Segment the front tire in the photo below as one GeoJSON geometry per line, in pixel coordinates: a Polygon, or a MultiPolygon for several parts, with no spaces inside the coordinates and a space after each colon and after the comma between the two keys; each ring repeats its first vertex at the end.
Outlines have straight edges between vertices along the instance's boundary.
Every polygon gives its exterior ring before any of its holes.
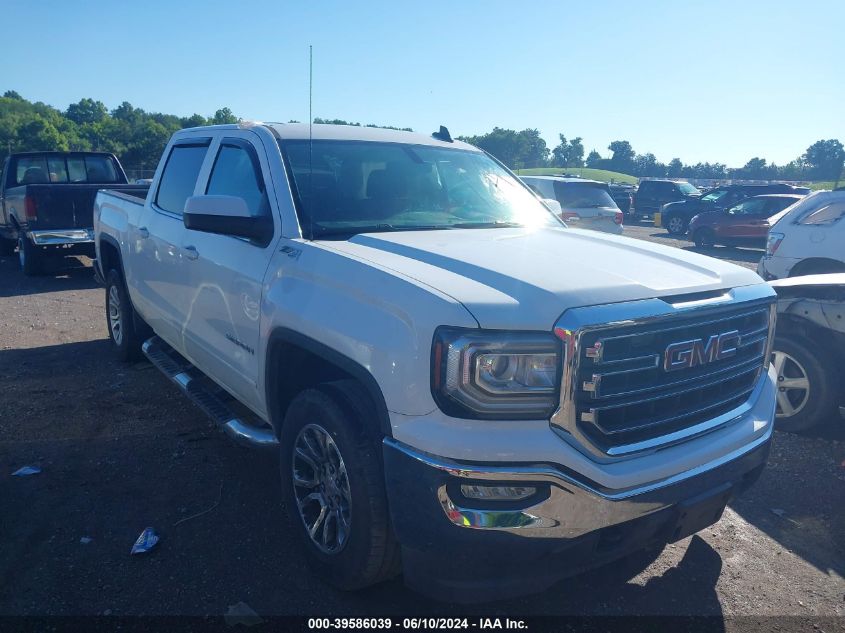
{"type": "Polygon", "coordinates": [[[697,248],[707,248],[715,246],[715,233],[710,229],[707,228],[697,229],[693,236],[693,240],[697,248]]]}
{"type": "Polygon", "coordinates": [[[675,235],[681,235],[685,234],[688,226],[686,221],[681,216],[673,215],[663,221],[664,226],[665,226],[670,234],[675,235]]]}
{"type": "Polygon", "coordinates": [[[116,269],[110,269],[106,276],[105,295],[107,325],[111,341],[119,359],[125,362],[137,360],[142,356],[141,347],[144,338],[139,335],[135,322],[133,309],[121,274],[116,269]]]}
{"type": "Polygon", "coordinates": [[[798,432],[807,430],[833,417],[837,402],[837,387],[839,379],[835,360],[822,345],[802,336],[791,335],[788,337],[776,336],[773,349],[772,362],[777,373],[777,407],[775,425],[780,430],[790,432],[798,432]]]}
{"type": "Polygon", "coordinates": [[[301,392],[291,403],[286,414],[280,438],[281,455],[280,466],[285,501],[292,523],[301,540],[311,569],[326,582],[342,590],[359,589],[387,579],[398,572],[399,549],[391,529],[378,439],[365,429],[372,413],[366,396],[355,381],[344,380],[325,384],[301,392]]]}
{"type": "Polygon", "coordinates": [[[43,252],[37,247],[25,236],[21,235],[18,240],[18,252],[20,267],[25,276],[37,276],[44,274],[44,264],[45,256],[43,252]]]}

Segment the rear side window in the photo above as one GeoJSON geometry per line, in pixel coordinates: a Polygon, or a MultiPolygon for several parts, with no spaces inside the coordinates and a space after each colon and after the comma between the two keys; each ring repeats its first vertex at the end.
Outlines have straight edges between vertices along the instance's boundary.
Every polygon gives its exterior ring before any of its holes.
{"type": "Polygon", "coordinates": [[[269,214],[269,204],[263,179],[257,157],[251,145],[236,139],[225,139],[221,144],[208,183],[206,194],[211,195],[226,195],[239,197],[245,200],[250,213],[254,216],[269,214]]]}
{"type": "Polygon", "coordinates": [[[156,205],[166,211],[178,214],[183,213],[186,200],[193,194],[200,169],[208,149],[209,141],[199,143],[181,144],[173,146],[162,173],[156,197],[156,205]]]}
{"type": "Polygon", "coordinates": [[[829,225],[833,224],[845,216],[845,201],[837,201],[825,204],[807,214],[797,221],[799,225],[829,225]]]}

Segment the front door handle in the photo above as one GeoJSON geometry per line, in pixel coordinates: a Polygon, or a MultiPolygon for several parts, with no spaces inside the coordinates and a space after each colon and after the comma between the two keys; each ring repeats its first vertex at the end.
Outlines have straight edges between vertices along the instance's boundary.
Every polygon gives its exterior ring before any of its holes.
{"type": "Polygon", "coordinates": [[[198,259],[199,255],[198,251],[197,251],[196,247],[192,246],[188,246],[184,248],[187,259],[194,260],[198,259]]]}
{"type": "Polygon", "coordinates": [[[141,238],[146,240],[149,236],[149,230],[145,227],[138,227],[138,232],[141,238]]]}

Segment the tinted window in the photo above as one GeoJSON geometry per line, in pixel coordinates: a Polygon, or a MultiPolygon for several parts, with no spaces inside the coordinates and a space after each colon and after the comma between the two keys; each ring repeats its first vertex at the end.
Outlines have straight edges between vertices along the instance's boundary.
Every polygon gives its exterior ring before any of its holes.
{"type": "Polygon", "coordinates": [[[48,183],[48,169],[46,160],[44,156],[38,156],[36,157],[22,157],[18,159],[16,170],[16,185],[39,184],[48,183]]]}
{"type": "Polygon", "coordinates": [[[112,183],[117,182],[118,176],[113,162],[110,157],[104,156],[69,156],[67,159],[67,167],[70,182],[81,183],[85,182],[92,183],[112,183]]]}
{"type": "Polygon", "coordinates": [[[728,193],[728,189],[716,189],[709,192],[702,197],[702,201],[707,202],[715,202],[725,197],[728,193]]]}
{"type": "Polygon", "coordinates": [[[68,183],[68,176],[66,163],[64,157],[49,157],[48,162],[49,176],[50,182],[63,183],[68,183]]]}
{"type": "Polygon", "coordinates": [[[264,215],[269,212],[268,201],[258,162],[253,150],[239,144],[231,144],[224,141],[217,155],[207,188],[206,193],[210,195],[226,195],[239,197],[245,200],[252,215],[264,215]]]}
{"type": "Polygon", "coordinates": [[[199,172],[208,148],[207,144],[199,145],[177,145],[173,147],[169,156],[161,177],[156,199],[156,204],[164,210],[179,214],[183,213],[186,200],[193,194],[199,172]]]}
{"type": "Polygon", "coordinates": [[[590,208],[609,207],[616,208],[616,205],[612,198],[604,187],[590,183],[565,182],[555,181],[554,183],[556,198],[562,208],[590,208]]]}

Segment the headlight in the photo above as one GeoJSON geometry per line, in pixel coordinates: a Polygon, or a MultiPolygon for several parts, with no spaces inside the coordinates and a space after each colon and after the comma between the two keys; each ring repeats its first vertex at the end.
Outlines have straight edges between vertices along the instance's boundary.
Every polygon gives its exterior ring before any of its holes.
{"type": "Polygon", "coordinates": [[[442,327],[436,331],[432,351],[432,392],[438,405],[445,413],[459,417],[498,419],[537,419],[551,415],[557,405],[561,362],[561,343],[550,333],[510,332],[476,330],[442,327]]]}

